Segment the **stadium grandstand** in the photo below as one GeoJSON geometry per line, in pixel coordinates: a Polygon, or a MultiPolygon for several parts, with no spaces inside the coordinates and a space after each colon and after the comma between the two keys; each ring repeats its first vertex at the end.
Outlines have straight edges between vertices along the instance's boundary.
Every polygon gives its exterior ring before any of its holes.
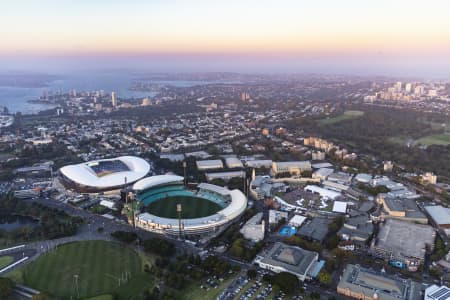
{"type": "Polygon", "coordinates": [[[206,234],[215,232],[231,223],[243,213],[247,206],[247,199],[241,191],[237,190],[229,190],[226,188],[206,183],[201,183],[193,190],[187,189],[183,184],[183,177],[172,175],[159,175],[145,178],[135,183],[133,187],[138,203],[138,208],[140,212],[135,216],[135,225],[149,231],[156,232],[161,234],[178,235],[206,234]],[[181,213],[177,208],[179,204],[181,207],[181,213]]]}
{"type": "Polygon", "coordinates": [[[132,156],[123,156],[118,158],[100,160],[65,166],[59,170],[59,176],[61,183],[67,188],[82,193],[97,193],[120,189],[126,185],[131,184],[146,176],[150,170],[150,164],[141,158],[132,156]]]}

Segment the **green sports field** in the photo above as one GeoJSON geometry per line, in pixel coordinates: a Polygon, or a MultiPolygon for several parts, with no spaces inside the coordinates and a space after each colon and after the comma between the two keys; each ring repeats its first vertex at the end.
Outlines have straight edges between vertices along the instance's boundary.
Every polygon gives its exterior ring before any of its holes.
{"type": "Polygon", "coordinates": [[[194,197],[175,196],[175,197],[164,198],[149,204],[145,210],[154,215],[166,218],[178,218],[178,214],[176,208],[178,203],[182,205],[182,218],[188,219],[195,218],[204,217],[213,214],[222,209],[220,205],[211,201],[202,198],[194,197]]]}
{"type": "Polygon", "coordinates": [[[322,125],[331,125],[343,121],[351,119],[358,117],[360,117],[364,115],[364,113],[363,111],[353,110],[346,110],[345,112],[340,115],[331,118],[327,118],[320,120],[319,119],[319,124],[322,125]]]}
{"type": "Polygon", "coordinates": [[[426,145],[450,145],[450,133],[445,133],[443,134],[439,134],[426,136],[421,138],[416,141],[416,143],[426,145]]]}
{"type": "Polygon", "coordinates": [[[133,250],[116,243],[101,241],[86,241],[62,245],[55,250],[42,256],[36,261],[25,267],[22,276],[25,285],[58,297],[64,299],[83,299],[103,295],[107,295],[115,292],[129,296],[134,295],[144,288],[146,284],[150,284],[151,279],[147,278],[142,285],[142,277],[147,275],[143,272],[141,257],[133,250]],[[140,281],[142,286],[136,287],[133,281],[140,281]],[[78,293],[77,291],[76,276],[78,274],[78,293]]]}

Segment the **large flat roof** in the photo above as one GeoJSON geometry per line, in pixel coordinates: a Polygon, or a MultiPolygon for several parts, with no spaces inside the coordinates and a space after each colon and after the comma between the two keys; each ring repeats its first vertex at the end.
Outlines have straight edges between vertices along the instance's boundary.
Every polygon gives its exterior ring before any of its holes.
{"type": "Polygon", "coordinates": [[[416,224],[409,222],[392,219],[388,219],[385,223],[380,226],[379,232],[376,241],[376,247],[379,247],[391,250],[394,254],[410,257],[420,258],[423,259],[425,255],[425,249],[427,244],[431,246],[434,242],[435,234],[434,230],[431,226],[416,224]]]}
{"type": "Polygon", "coordinates": [[[376,293],[379,300],[416,300],[420,299],[420,290],[421,288],[419,284],[411,280],[404,280],[396,277],[381,273],[355,265],[349,264],[346,267],[337,287],[339,289],[344,290],[348,289],[355,293],[362,294],[369,298],[373,298],[376,293]]]}
{"type": "Polygon", "coordinates": [[[425,209],[427,212],[431,217],[436,224],[441,225],[445,225],[450,224],[450,208],[446,208],[442,206],[426,206],[425,209]]]}
{"type": "Polygon", "coordinates": [[[301,275],[305,275],[309,270],[313,262],[317,260],[318,255],[316,252],[305,250],[301,248],[294,246],[287,245],[280,242],[276,242],[269,250],[264,256],[261,262],[269,265],[277,266],[281,267],[290,272],[296,274],[301,275]]]}
{"type": "Polygon", "coordinates": [[[61,174],[72,181],[80,185],[98,188],[106,188],[124,185],[126,177],[127,183],[132,183],[146,176],[150,170],[150,166],[148,162],[141,158],[132,156],[123,156],[115,158],[93,161],[72,165],[65,166],[60,169],[61,174]],[[114,171],[99,175],[90,167],[102,162],[107,162],[110,161],[119,161],[128,167],[128,170],[123,169],[117,172],[114,171]]]}

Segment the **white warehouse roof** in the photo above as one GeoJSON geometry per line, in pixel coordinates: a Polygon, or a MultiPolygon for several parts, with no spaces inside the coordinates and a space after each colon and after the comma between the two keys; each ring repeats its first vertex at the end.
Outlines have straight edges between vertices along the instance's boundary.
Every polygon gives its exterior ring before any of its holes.
{"type": "Polygon", "coordinates": [[[200,170],[206,170],[217,169],[221,169],[223,168],[223,164],[222,160],[198,160],[200,161],[196,161],[197,168],[200,170]]]}
{"type": "Polygon", "coordinates": [[[242,162],[238,158],[230,157],[225,159],[225,162],[228,168],[242,168],[243,166],[242,162]]]}
{"type": "Polygon", "coordinates": [[[345,202],[339,201],[335,201],[333,205],[333,207],[332,211],[335,212],[342,213],[346,213],[347,211],[347,203],[345,202]]]}
{"type": "Polygon", "coordinates": [[[341,195],[340,193],[327,189],[319,187],[315,185],[308,185],[303,189],[305,190],[314,193],[318,193],[322,197],[330,199],[335,199],[341,195]]]}

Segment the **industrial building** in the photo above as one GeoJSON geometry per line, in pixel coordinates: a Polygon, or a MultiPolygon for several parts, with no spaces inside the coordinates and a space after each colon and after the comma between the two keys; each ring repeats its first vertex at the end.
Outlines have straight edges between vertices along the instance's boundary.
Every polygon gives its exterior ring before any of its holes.
{"type": "Polygon", "coordinates": [[[278,273],[283,272],[287,272],[297,276],[302,281],[316,276],[322,265],[318,260],[319,254],[315,252],[302,249],[302,248],[291,246],[278,242],[276,242],[268,251],[257,256],[254,262],[259,265],[259,267],[278,273]]]}
{"type": "Polygon", "coordinates": [[[207,181],[211,181],[215,179],[222,179],[225,181],[227,181],[233,178],[239,177],[237,178],[243,178],[245,174],[244,171],[229,171],[227,172],[209,172],[205,173],[205,178],[206,176],[207,181]]]}
{"type": "Polygon", "coordinates": [[[330,168],[321,168],[313,172],[312,177],[313,178],[317,178],[321,180],[326,180],[330,174],[331,175],[334,171],[334,170],[330,168]]]}
{"type": "Polygon", "coordinates": [[[419,265],[423,263],[427,251],[431,252],[433,250],[436,233],[432,226],[417,224],[393,219],[389,219],[380,224],[379,232],[377,237],[373,239],[369,252],[375,256],[387,260],[396,266],[402,267],[407,267],[410,271],[414,271],[418,269],[419,265]]]}
{"type": "Polygon", "coordinates": [[[263,168],[270,169],[272,166],[272,160],[249,160],[244,164],[249,168],[263,168]]]}
{"type": "Polygon", "coordinates": [[[337,288],[337,292],[347,297],[363,300],[417,300],[422,299],[421,294],[421,285],[418,283],[409,279],[403,279],[383,273],[368,269],[363,268],[358,265],[348,264],[344,270],[338,285],[337,288]]]}
{"type": "Polygon", "coordinates": [[[238,168],[243,168],[243,165],[241,161],[237,158],[233,157],[228,157],[230,158],[226,158],[225,161],[226,166],[231,169],[238,168]]]}
{"type": "Polygon", "coordinates": [[[291,175],[295,175],[299,176],[304,171],[308,171],[312,170],[310,161],[292,161],[288,162],[273,162],[272,165],[272,171],[274,175],[281,173],[290,173],[291,175]]]}
{"type": "Polygon", "coordinates": [[[381,216],[383,218],[394,218],[412,222],[415,222],[424,224],[428,224],[428,219],[420,210],[418,206],[414,200],[409,198],[396,198],[391,196],[387,194],[382,193],[377,196],[377,203],[383,206],[383,212],[381,216]]]}
{"type": "Polygon", "coordinates": [[[447,235],[450,235],[450,208],[446,208],[442,206],[426,206],[425,209],[427,213],[430,217],[433,224],[437,227],[445,231],[447,235]]]}
{"type": "Polygon", "coordinates": [[[223,169],[223,164],[222,160],[198,160],[200,161],[196,161],[196,163],[198,170],[202,171],[219,169],[223,169]]]}

